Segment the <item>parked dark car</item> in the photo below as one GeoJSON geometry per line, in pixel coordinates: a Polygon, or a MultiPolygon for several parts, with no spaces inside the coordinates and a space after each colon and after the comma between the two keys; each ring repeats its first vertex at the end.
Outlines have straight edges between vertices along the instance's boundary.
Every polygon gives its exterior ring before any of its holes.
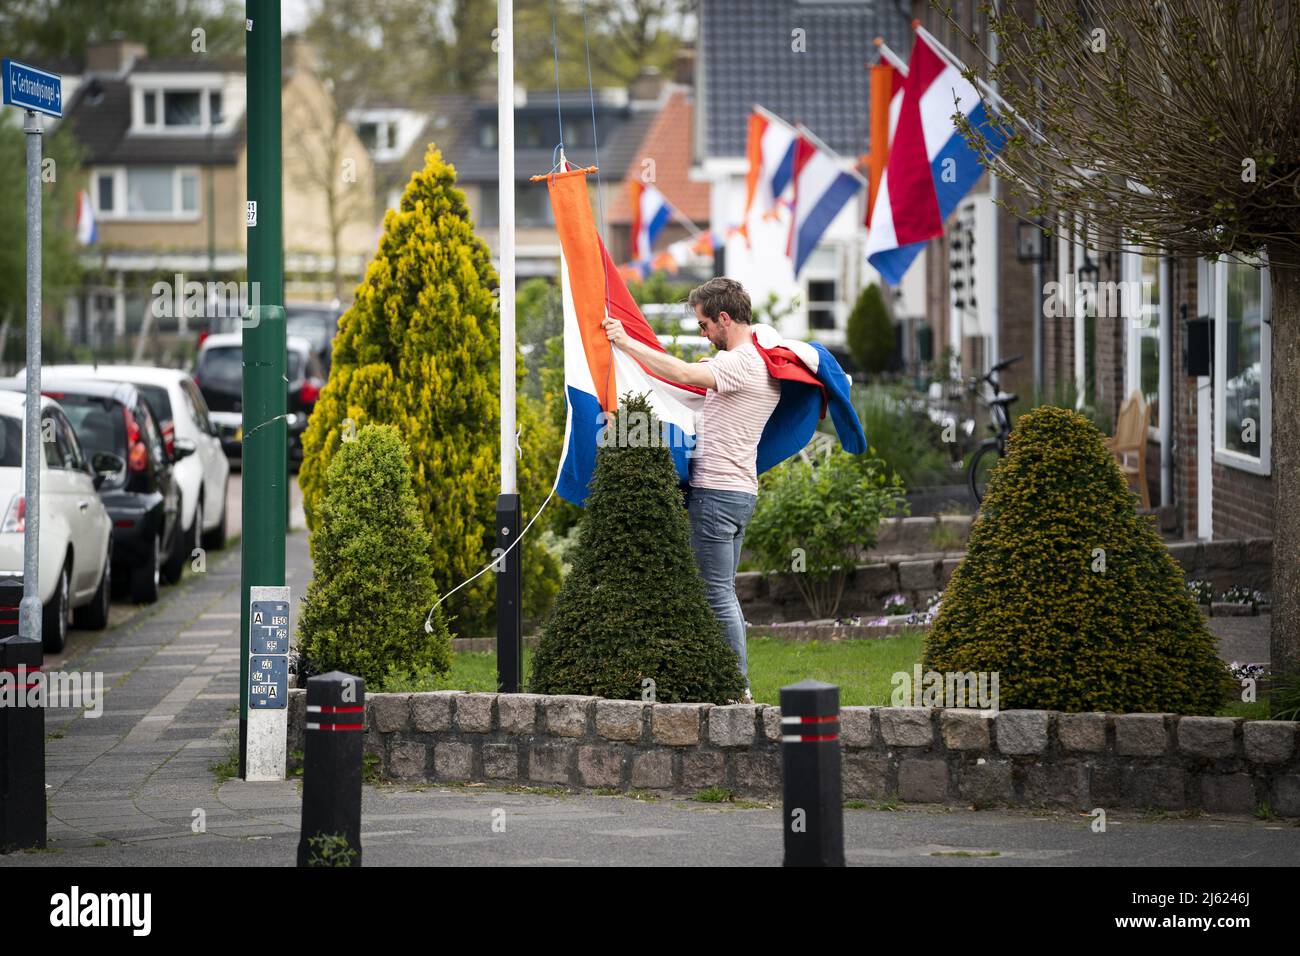
{"type": "Polygon", "coordinates": [[[322,378],[327,378],[331,366],[333,341],[337,333],[341,314],[339,306],[332,304],[300,303],[286,303],[286,336],[305,338],[318,360],[323,373],[322,378]]]}
{"type": "Polygon", "coordinates": [[[172,464],[196,451],[192,440],[177,437],[170,453],[144,394],[131,384],[50,377],[42,381],[42,392],[60,402],[88,458],[102,451],[116,456],[125,464],[119,472],[106,476],[98,491],[113,523],[113,582],[128,582],[130,598],[137,603],[153,603],[158,597],[160,582],[176,583],[189,556],[184,549],[179,517],[179,493],[172,464]]]}
{"type": "MultiPolygon", "coordinates": [[[[236,460],[242,458],[242,339],[240,334],[213,334],[205,339],[196,359],[194,378],[208,406],[211,420],[218,426],[223,447],[229,457],[236,460]]],[[[286,403],[289,463],[295,471],[302,459],[302,436],[323,387],[325,376],[318,359],[307,339],[291,335],[287,340],[286,368],[287,388],[286,403]]]]}

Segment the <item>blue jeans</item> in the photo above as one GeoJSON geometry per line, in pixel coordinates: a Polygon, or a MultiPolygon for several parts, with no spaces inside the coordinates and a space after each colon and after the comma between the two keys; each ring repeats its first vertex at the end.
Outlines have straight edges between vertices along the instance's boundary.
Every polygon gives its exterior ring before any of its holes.
{"type": "Polygon", "coordinates": [[[738,656],[741,674],[747,678],[746,628],[743,613],[735,591],[735,578],[740,558],[745,530],[755,508],[756,496],[745,492],[691,487],[689,491],[688,512],[691,529],[691,545],[700,574],[705,583],[707,600],[722,626],[725,638],[738,656]]]}

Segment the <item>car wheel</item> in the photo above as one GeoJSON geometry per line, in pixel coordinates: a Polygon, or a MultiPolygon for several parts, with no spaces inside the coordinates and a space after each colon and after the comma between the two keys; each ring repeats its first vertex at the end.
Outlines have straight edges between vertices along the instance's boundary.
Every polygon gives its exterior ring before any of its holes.
{"type": "Polygon", "coordinates": [[[43,646],[45,651],[51,653],[61,652],[66,645],[69,611],[69,571],[66,562],[60,573],[59,582],[55,593],[44,607],[42,627],[43,646]]]}
{"type": "Polygon", "coordinates": [[[112,556],[111,545],[105,557],[104,567],[99,585],[91,602],[83,608],[75,609],[73,613],[74,623],[77,627],[92,630],[104,630],[108,625],[112,593],[112,556]]]}
{"type": "Polygon", "coordinates": [[[134,603],[152,604],[158,600],[161,577],[161,541],[157,538],[151,538],[151,551],[140,564],[131,570],[131,596],[134,603]]]}
{"type": "Polygon", "coordinates": [[[202,546],[208,550],[220,550],[225,548],[228,531],[228,481],[222,486],[221,517],[217,526],[210,531],[203,532],[202,541],[202,546]]]}
{"type": "MultiPolygon", "coordinates": [[[[177,526],[174,531],[173,538],[173,544],[163,568],[163,581],[168,584],[175,584],[180,580],[186,560],[188,556],[187,541],[190,534],[180,525],[183,515],[183,507],[178,507],[177,516],[177,526]]],[[[201,500],[195,510],[195,523],[201,521],[201,500]]]]}

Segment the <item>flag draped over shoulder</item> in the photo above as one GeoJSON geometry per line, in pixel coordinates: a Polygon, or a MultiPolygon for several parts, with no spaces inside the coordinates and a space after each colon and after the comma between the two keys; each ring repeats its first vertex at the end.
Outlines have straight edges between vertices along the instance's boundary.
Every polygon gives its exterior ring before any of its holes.
{"type": "MultiPolygon", "coordinates": [[[[588,196],[585,170],[570,170],[548,176],[549,193],[561,246],[561,281],[564,317],[565,389],[568,409],[558,488],[562,498],[581,506],[585,501],[602,432],[622,393],[645,394],[664,431],[653,438],[668,447],[681,478],[687,479],[696,433],[696,419],[703,406],[705,389],[669,381],[649,373],[633,358],[609,342],[601,323],[606,315],[622,321],[629,336],[653,348],[664,350],[643,316],[598,235],[588,196]]],[[[865,451],[868,444],[850,400],[849,379],[829,352],[819,344],[782,339],[773,328],[754,326],[754,341],[772,376],[781,382],[781,398],[766,426],[758,448],[757,466],[760,473],[801,451],[821,420],[829,411],[844,449],[855,454],[865,451]]]]}

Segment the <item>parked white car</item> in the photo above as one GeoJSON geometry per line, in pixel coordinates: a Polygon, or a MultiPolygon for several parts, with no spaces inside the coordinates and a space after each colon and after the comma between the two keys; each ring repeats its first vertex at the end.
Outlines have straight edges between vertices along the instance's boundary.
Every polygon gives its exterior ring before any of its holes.
{"type": "Polygon", "coordinates": [[[188,439],[194,443],[196,452],[173,464],[174,476],[181,492],[180,513],[185,555],[199,547],[212,550],[224,548],[227,535],[226,501],[230,466],[204,397],[189,375],[179,370],[146,366],[84,365],[61,365],[47,367],[48,375],[130,383],[143,393],[160,425],[169,454],[176,439],[188,439]]]}
{"type": "MultiPolygon", "coordinates": [[[[102,480],[86,460],[69,421],[56,401],[42,398],[42,434],[53,440],[44,440],[40,484],[39,559],[39,595],[44,606],[42,633],[46,651],[60,652],[65,644],[71,611],[79,628],[102,629],[107,626],[111,599],[111,522],[96,490],[102,480]]],[[[0,532],[0,575],[22,576],[26,517],[23,462],[25,394],[0,390],[0,506],[4,509],[0,532]]],[[[111,472],[126,468],[126,463],[111,455],[97,463],[100,470],[111,472]]]]}

